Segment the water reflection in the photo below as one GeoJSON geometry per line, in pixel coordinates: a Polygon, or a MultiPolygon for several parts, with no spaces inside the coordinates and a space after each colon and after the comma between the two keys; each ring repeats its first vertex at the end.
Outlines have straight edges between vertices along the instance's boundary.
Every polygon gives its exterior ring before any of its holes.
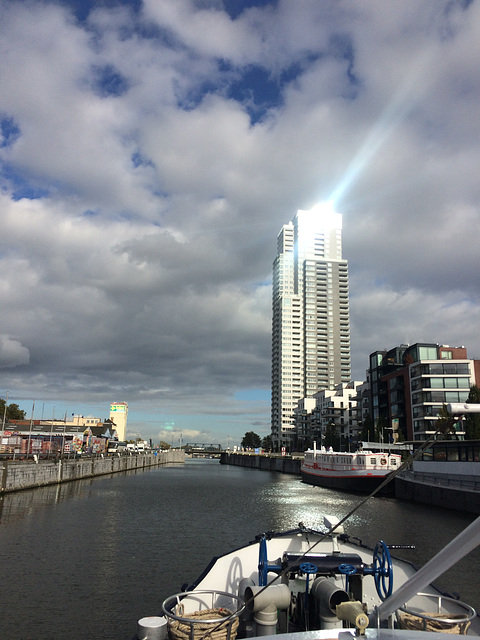
{"type": "MultiPolygon", "coordinates": [[[[4,575],[16,579],[0,581],[0,600],[9,603],[8,611],[0,620],[1,637],[33,638],[29,625],[35,620],[35,638],[67,637],[74,640],[96,637],[131,640],[136,628],[136,620],[144,616],[158,614],[161,600],[178,591],[183,583],[195,580],[212,557],[244,544],[263,531],[290,529],[300,522],[317,529],[326,513],[342,518],[358,503],[360,497],[305,485],[297,477],[219,465],[217,461],[192,461],[185,465],[177,465],[87,480],[3,496],[0,530],[0,558],[4,575]]],[[[421,565],[473,519],[470,515],[377,497],[363,505],[346,526],[347,531],[373,546],[380,537],[388,543],[417,545],[415,550],[403,552],[403,556],[421,565]]],[[[476,570],[480,557],[477,549],[445,579],[445,586],[453,585],[472,606],[480,605],[480,589],[476,570]]]]}

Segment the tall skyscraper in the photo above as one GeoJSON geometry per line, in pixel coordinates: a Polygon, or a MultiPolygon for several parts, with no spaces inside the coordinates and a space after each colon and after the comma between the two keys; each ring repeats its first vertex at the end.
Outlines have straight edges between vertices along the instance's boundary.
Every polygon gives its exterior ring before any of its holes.
{"type": "Polygon", "coordinates": [[[342,259],[342,216],[327,205],[318,205],[309,211],[299,210],[292,221],[282,227],[277,240],[277,254],[273,267],[272,375],[272,438],[275,448],[291,447],[294,437],[293,412],[300,399],[313,396],[320,389],[330,389],[342,382],[349,382],[351,377],[348,266],[347,261],[342,259]]]}

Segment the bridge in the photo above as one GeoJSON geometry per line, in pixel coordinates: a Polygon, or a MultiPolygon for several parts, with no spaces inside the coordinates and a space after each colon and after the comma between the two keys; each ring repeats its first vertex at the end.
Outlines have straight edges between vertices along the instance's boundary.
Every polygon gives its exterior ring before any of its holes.
{"type": "Polygon", "coordinates": [[[190,454],[194,457],[208,456],[213,455],[218,455],[223,451],[222,444],[191,443],[187,443],[184,448],[186,454],[190,454]]]}

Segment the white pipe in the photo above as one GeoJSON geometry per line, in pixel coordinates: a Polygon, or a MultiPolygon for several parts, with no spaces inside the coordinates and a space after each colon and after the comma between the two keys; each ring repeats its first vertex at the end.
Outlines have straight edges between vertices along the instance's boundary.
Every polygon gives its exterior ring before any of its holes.
{"type": "Polygon", "coordinates": [[[454,415],[461,415],[465,413],[480,413],[480,404],[455,403],[447,404],[447,408],[448,412],[454,415]]]}
{"type": "Polygon", "coordinates": [[[417,572],[380,605],[374,609],[371,619],[383,620],[389,617],[392,613],[405,604],[419,592],[421,592],[458,561],[480,544],[480,516],[472,523],[417,572]]]}

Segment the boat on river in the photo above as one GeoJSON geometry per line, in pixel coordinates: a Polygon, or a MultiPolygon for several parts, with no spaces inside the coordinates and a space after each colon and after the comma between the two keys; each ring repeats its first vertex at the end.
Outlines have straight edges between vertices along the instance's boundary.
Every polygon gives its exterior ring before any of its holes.
{"type": "Polygon", "coordinates": [[[476,546],[480,539],[480,517],[422,568],[417,571],[412,564],[393,555],[395,548],[380,540],[373,549],[344,532],[343,520],[325,516],[323,528],[316,530],[301,525],[290,531],[262,533],[245,546],[213,558],[197,580],[163,601],[160,615],[138,620],[138,640],[230,640],[288,634],[288,640],[315,640],[337,638],[348,640],[359,635],[369,638],[427,640],[440,638],[438,634],[455,632],[480,637],[480,620],[472,607],[436,588],[432,582],[476,546]]]}
{"type": "MultiPolygon", "coordinates": [[[[401,455],[388,453],[376,452],[361,449],[353,453],[349,452],[338,452],[322,447],[318,450],[314,444],[314,448],[306,451],[301,467],[302,482],[318,486],[355,492],[370,493],[382,484],[390,473],[400,468],[401,464],[401,455]]],[[[387,487],[393,492],[393,483],[385,486],[384,493],[388,492],[387,487]]]]}

